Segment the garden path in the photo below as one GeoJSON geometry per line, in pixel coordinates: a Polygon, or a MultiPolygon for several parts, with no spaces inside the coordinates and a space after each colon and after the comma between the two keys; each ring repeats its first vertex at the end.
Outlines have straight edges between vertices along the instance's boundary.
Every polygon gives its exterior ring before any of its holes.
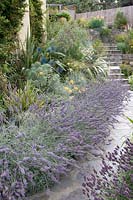
{"type": "Polygon", "coordinates": [[[36,195],[31,199],[34,200],[84,200],[88,199],[82,194],[82,184],[84,175],[90,173],[93,168],[100,169],[101,159],[101,155],[105,155],[108,151],[113,151],[116,146],[117,145],[122,146],[122,145],[126,138],[130,137],[132,132],[133,132],[133,128],[128,119],[127,120],[127,116],[133,119],[133,91],[128,91],[130,92],[130,96],[127,103],[127,101],[122,102],[124,103],[123,108],[124,106],[123,112],[121,115],[117,117],[118,122],[114,124],[114,128],[111,129],[111,133],[109,137],[107,139],[105,143],[100,150],[94,152],[95,155],[96,153],[96,156],[88,155],[86,161],[82,160],[79,161],[79,168],[73,170],[67,177],[62,180],[60,184],[55,185],[48,194],[44,194],[44,193],[36,195]]]}

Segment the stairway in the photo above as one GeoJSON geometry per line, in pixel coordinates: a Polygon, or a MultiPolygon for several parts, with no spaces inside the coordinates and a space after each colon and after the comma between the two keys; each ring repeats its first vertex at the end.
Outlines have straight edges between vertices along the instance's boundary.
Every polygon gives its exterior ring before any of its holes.
{"type": "Polygon", "coordinates": [[[114,44],[105,44],[105,56],[102,58],[108,63],[109,67],[108,76],[109,80],[115,80],[120,81],[129,87],[128,83],[128,79],[126,79],[124,78],[124,74],[121,73],[120,65],[122,62],[122,55],[121,51],[118,50],[116,45],[114,44]]]}

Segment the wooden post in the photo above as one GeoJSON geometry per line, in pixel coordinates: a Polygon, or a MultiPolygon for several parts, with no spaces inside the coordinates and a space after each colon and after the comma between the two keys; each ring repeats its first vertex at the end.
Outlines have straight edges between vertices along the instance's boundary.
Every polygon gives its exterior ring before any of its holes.
{"type": "Polygon", "coordinates": [[[27,7],[26,5],[25,12],[24,17],[23,17],[21,30],[19,32],[19,39],[21,44],[25,47],[25,44],[27,36],[30,36],[30,23],[29,8],[29,0],[25,0],[27,7]]]}

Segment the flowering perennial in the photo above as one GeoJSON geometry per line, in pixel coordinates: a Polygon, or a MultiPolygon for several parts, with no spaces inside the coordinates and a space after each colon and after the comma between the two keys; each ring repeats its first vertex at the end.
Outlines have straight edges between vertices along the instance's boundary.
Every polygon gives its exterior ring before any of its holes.
{"type": "Polygon", "coordinates": [[[105,158],[102,159],[102,167],[100,171],[94,169],[93,173],[89,175],[90,176],[84,178],[83,189],[83,193],[88,196],[88,199],[93,200],[104,200],[108,199],[112,200],[116,199],[121,200],[129,200],[133,199],[133,143],[128,139],[127,139],[125,147],[121,149],[117,146],[113,152],[111,154],[109,151],[105,158]]]}
{"type": "Polygon", "coordinates": [[[98,147],[99,143],[104,141],[110,132],[109,125],[111,126],[115,121],[115,117],[121,112],[123,100],[127,94],[126,89],[120,83],[114,82],[106,82],[91,84],[86,89],[86,91],[79,94],[70,100],[65,101],[53,99],[50,105],[46,103],[41,107],[35,104],[30,106],[29,110],[19,115],[19,123],[13,121],[8,127],[1,126],[0,135],[0,199],[5,200],[22,200],[27,196],[49,187],[54,183],[59,181],[62,176],[66,175],[69,170],[76,165],[76,160],[81,157],[85,156],[89,152],[98,147]]]}

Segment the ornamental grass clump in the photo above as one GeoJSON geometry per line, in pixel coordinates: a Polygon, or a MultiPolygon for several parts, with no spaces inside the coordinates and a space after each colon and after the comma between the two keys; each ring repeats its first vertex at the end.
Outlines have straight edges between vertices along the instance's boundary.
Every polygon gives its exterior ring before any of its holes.
{"type": "Polygon", "coordinates": [[[87,194],[88,199],[95,200],[115,200],[113,199],[122,200],[129,200],[133,199],[133,143],[128,139],[127,138],[126,143],[126,145],[121,149],[118,145],[112,153],[110,152],[107,153],[106,158],[102,158],[102,167],[100,171],[94,169],[93,173],[89,175],[90,176],[84,178],[83,188],[83,192],[86,196],[87,194]]]}

